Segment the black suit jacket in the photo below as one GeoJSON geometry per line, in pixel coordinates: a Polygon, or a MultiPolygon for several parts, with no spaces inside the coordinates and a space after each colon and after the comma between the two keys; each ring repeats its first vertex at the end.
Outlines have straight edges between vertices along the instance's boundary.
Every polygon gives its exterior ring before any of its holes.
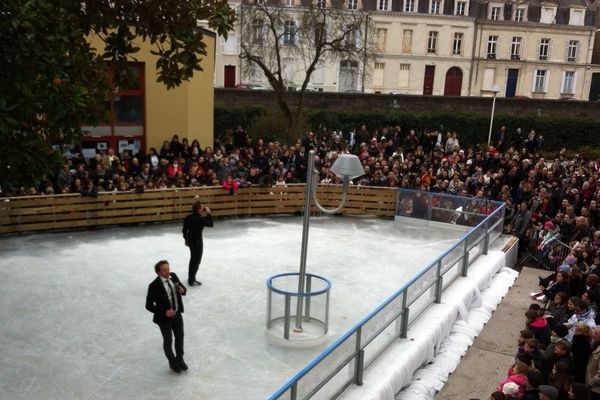
{"type": "MultiPolygon", "coordinates": [[[[166,311],[172,308],[171,307],[169,297],[160,276],[158,276],[155,280],[149,284],[146,302],[146,309],[154,314],[153,322],[157,324],[165,324],[171,322],[172,318],[166,317],[166,311]]],[[[184,290],[183,294],[185,295],[187,290],[181,283],[179,279],[175,273],[170,273],[171,279],[175,284],[176,287],[181,286],[184,290]]],[[[176,294],[179,307],[177,312],[184,313],[184,307],[181,294],[176,290],[176,294]]]]}

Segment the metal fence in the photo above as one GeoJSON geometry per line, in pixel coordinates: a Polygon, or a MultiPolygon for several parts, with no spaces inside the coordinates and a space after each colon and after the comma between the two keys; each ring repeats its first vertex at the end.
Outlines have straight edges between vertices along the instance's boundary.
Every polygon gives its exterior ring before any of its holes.
{"type": "Polygon", "coordinates": [[[392,295],[333,343],[271,396],[268,400],[288,399],[292,400],[319,399],[336,399],[352,384],[361,385],[364,371],[398,338],[406,338],[409,326],[432,304],[441,302],[444,290],[459,276],[467,276],[468,268],[479,255],[487,253],[489,245],[502,234],[505,204],[476,198],[466,198],[448,195],[400,189],[397,198],[397,214],[406,217],[417,218],[427,221],[452,223],[465,225],[466,233],[453,245],[428,265],[423,268],[392,295]]]}
{"type": "MultiPolygon", "coordinates": [[[[546,269],[555,271],[570,253],[570,247],[559,239],[559,236],[553,237],[547,237],[547,232],[536,226],[530,228],[527,250],[527,256],[532,258],[539,263],[546,269]]],[[[527,259],[525,258],[523,262],[527,259]]]]}

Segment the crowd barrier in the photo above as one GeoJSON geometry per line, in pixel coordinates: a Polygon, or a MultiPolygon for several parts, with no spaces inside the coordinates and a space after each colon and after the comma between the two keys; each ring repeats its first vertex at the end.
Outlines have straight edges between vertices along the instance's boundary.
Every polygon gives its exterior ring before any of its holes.
{"type": "MultiPolygon", "coordinates": [[[[545,243],[543,242],[546,232],[542,229],[534,226],[530,228],[527,249],[527,256],[532,258],[537,262],[542,265],[545,269],[555,271],[570,253],[570,249],[568,245],[561,241],[558,237],[545,243]]],[[[527,259],[525,258],[523,262],[527,259]]]]}
{"type": "Polygon", "coordinates": [[[429,223],[463,224],[466,232],[459,240],[402,286],[392,295],[333,343],[271,396],[269,400],[337,399],[350,385],[361,385],[364,373],[389,346],[400,338],[406,338],[409,326],[432,304],[441,302],[444,291],[456,278],[467,276],[469,267],[478,256],[487,254],[489,245],[502,235],[505,210],[505,204],[484,199],[464,198],[445,194],[398,189],[398,216],[406,218],[417,218],[429,223]]]}
{"type": "MultiPolygon", "coordinates": [[[[127,224],[176,221],[181,220],[189,213],[194,202],[200,200],[211,208],[213,215],[218,217],[289,214],[302,212],[304,203],[304,183],[272,186],[253,186],[246,188],[241,188],[234,194],[219,187],[184,188],[157,190],[149,190],[141,193],[129,192],[100,192],[97,197],[84,197],[78,194],[50,195],[0,198],[0,234],[20,233],[38,231],[45,231],[127,224]]],[[[342,213],[348,215],[367,215],[393,218],[396,205],[396,188],[388,188],[350,186],[348,196],[348,202],[342,213]]],[[[320,200],[325,207],[334,207],[338,205],[342,186],[334,185],[319,185],[317,191],[320,200]]]]}

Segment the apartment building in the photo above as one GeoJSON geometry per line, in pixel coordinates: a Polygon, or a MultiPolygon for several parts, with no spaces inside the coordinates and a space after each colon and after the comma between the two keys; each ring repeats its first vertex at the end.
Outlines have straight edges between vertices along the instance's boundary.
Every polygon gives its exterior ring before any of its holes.
{"type": "MultiPolygon", "coordinates": [[[[310,82],[309,89],[321,91],[387,93],[458,96],[490,96],[495,90],[500,97],[520,96],[532,98],[588,100],[592,89],[600,84],[600,66],[592,63],[598,11],[598,6],[585,0],[538,1],[484,0],[363,0],[320,0],[319,7],[335,7],[368,13],[374,27],[368,31],[358,31],[356,40],[372,42],[378,57],[364,62],[324,58],[320,60],[310,82]]],[[[238,28],[227,40],[221,39],[217,47],[215,81],[216,87],[248,87],[269,89],[269,85],[264,76],[246,61],[241,61],[239,56],[242,29],[238,28]]],[[[290,88],[300,86],[305,62],[286,57],[290,88]]],[[[306,0],[284,0],[284,4],[299,15],[308,4],[306,0]]],[[[240,13],[244,7],[251,7],[253,3],[232,4],[240,13]]]]}

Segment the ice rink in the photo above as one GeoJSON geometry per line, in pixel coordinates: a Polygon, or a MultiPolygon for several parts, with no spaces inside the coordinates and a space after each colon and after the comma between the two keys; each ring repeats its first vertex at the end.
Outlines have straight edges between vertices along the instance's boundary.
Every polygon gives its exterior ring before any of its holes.
{"type": "Polygon", "coordinates": [[[265,332],[267,278],[278,273],[298,271],[302,230],[302,217],[216,219],[214,228],[205,230],[205,252],[198,277],[204,285],[188,289],[185,304],[185,357],[190,369],[181,375],[171,372],[163,352],[161,334],[144,307],[147,287],[156,276],[152,267],[160,258],[169,260],[172,270],[186,283],[189,253],[183,242],[180,224],[147,225],[86,231],[6,237],[0,239],[0,318],[0,399],[78,399],[164,399],[195,400],[264,399],[288,380],[328,345],[461,236],[461,231],[436,227],[410,226],[390,220],[342,217],[312,217],[308,248],[307,270],[332,280],[330,333],[327,342],[317,347],[293,349],[270,345],[265,332]]]}

